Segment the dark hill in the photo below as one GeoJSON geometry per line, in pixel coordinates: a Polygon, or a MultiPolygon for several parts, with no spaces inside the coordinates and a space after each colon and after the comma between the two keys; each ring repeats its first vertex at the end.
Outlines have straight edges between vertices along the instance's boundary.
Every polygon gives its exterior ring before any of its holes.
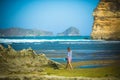
{"type": "Polygon", "coordinates": [[[52,32],[40,30],[30,29],[16,28],[9,28],[5,29],[0,29],[0,36],[49,36],[54,34],[52,32]]]}
{"type": "Polygon", "coordinates": [[[71,27],[67,29],[63,32],[62,33],[58,33],[59,36],[76,36],[80,35],[79,29],[78,29],[75,27],[71,27]]]}

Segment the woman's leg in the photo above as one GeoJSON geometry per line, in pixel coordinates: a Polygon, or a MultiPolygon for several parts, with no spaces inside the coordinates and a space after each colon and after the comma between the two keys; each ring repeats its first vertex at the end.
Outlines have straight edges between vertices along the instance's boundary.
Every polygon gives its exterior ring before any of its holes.
{"type": "Polygon", "coordinates": [[[71,59],[68,60],[68,65],[70,69],[73,69],[71,62],[71,59]]]}
{"type": "Polygon", "coordinates": [[[70,68],[73,69],[72,65],[73,64],[69,63],[70,68]]]}
{"type": "Polygon", "coordinates": [[[67,70],[69,65],[67,60],[66,68],[67,70]]]}

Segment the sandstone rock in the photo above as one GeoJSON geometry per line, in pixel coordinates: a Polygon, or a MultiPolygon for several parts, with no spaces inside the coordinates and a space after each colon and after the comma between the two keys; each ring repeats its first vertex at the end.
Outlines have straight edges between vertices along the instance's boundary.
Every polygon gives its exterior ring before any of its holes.
{"type": "Polygon", "coordinates": [[[7,55],[12,55],[13,56],[14,54],[14,57],[17,53],[17,51],[15,51],[9,44],[6,52],[9,54],[7,55]]]}
{"type": "Polygon", "coordinates": [[[63,64],[62,66],[60,63],[52,61],[53,60],[49,60],[48,63],[51,67],[54,67],[54,69],[58,69],[63,68],[63,64]]]}
{"type": "Polygon", "coordinates": [[[20,55],[23,56],[35,56],[36,54],[34,50],[31,49],[33,48],[27,48],[29,49],[24,49],[20,51],[20,55]]]}
{"type": "Polygon", "coordinates": [[[120,0],[100,0],[100,1],[96,9],[95,9],[93,14],[94,18],[94,22],[92,31],[91,36],[93,39],[97,39],[112,40],[120,40],[120,0]]]}
{"type": "Polygon", "coordinates": [[[4,48],[0,43],[0,51],[3,51],[4,49],[4,48]]]}
{"type": "Polygon", "coordinates": [[[20,51],[17,51],[13,49],[9,44],[8,47],[9,48],[5,48],[1,45],[0,44],[0,49],[3,49],[1,50],[0,51],[0,74],[5,73],[9,74],[20,73],[27,73],[36,72],[40,72],[38,73],[44,72],[45,75],[45,71],[43,66],[50,66],[51,68],[58,69],[62,67],[62,64],[56,62],[49,59],[44,55],[46,54],[36,54],[35,51],[30,48],[28,49],[24,49],[20,51]]]}

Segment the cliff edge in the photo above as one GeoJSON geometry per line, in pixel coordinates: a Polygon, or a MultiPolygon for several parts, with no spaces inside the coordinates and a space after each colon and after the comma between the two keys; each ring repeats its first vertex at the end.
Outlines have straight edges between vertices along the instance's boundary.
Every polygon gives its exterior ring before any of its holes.
{"type": "Polygon", "coordinates": [[[93,14],[94,18],[94,22],[92,31],[91,35],[92,39],[96,39],[111,40],[120,40],[120,0],[100,0],[100,1],[96,9],[95,9],[93,14]]]}

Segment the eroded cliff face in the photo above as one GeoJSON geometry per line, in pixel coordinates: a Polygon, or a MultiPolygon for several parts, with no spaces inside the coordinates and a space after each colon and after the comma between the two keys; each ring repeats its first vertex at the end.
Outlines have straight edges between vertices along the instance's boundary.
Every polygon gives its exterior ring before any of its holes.
{"type": "Polygon", "coordinates": [[[113,40],[120,40],[120,0],[100,0],[100,1],[96,9],[95,9],[93,14],[94,18],[94,22],[92,31],[91,36],[93,39],[98,39],[113,40]]]}

